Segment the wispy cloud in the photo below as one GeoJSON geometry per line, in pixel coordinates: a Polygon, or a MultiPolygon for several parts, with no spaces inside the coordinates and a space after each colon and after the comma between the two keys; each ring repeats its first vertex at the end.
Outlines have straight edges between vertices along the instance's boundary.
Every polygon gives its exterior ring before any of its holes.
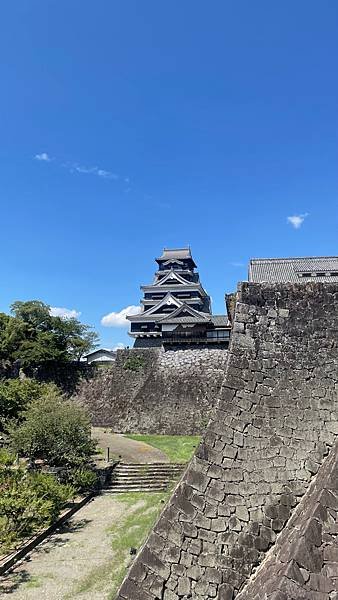
{"type": "Polygon", "coordinates": [[[78,318],[81,314],[82,313],[74,309],[70,309],[62,307],[51,307],[50,312],[51,315],[67,319],[72,318],[78,318]]]}
{"type": "Polygon", "coordinates": [[[169,202],[161,201],[160,201],[156,203],[156,205],[157,207],[163,209],[169,209],[171,208],[171,204],[169,202]]]}
{"type": "Polygon", "coordinates": [[[305,219],[308,215],[308,213],[304,213],[302,214],[289,216],[287,217],[287,221],[293,228],[298,229],[301,227],[305,219]]]}
{"type": "MultiPolygon", "coordinates": [[[[63,163],[57,160],[50,157],[47,152],[42,152],[34,156],[34,159],[39,161],[50,162],[53,160],[60,167],[66,168],[70,173],[74,173],[94,175],[102,179],[117,180],[121,179],[119,175],[109,170],[102,168],[98,166],[88,166],[81,164],[77,162],[67,163],[63,163]]],[[[130,179],[127,177],[122,177],[124,183],[129,183],[130,179]]]]}
{"type": "Polygon", "coordinates": [[[46,152],[41,152],[43,153],[37,154],[34,157],[35,160],[49,162],[52,160],[46,152]]]}
{"type": "Polygon", "coordinates": [[[140,306],[131,305],[124,308],[117,312],[112,312],[102,317],[101,324],[106,327],[124,327],[129,325],[129,321],[127,321],[126,316],[129,315],[135,315],[139,314],[141,310],[140,306]]]}
{"type": "Polygon", "coordinates": [[[113,351],[119,350],[120,349],[124,349],[125,347],[126,346],[122,343],[118,343],[113,347],[113,351]]]}
{"type": "Polygon", "coordinates": [[[72,173],[76,172],[82,174],[92,174],[104,179],[112,179],[117,180],[120,178],[117,174],[107,170],[100,168],[96,166],[91,167],[80,165],[75,163],[70,165],[63,165],[72,173]]]}
{"type": "Polygon", "coordinates": [[[244,267],[246,266],[244,262],[240,262],[234,261],[235,262],[230,262],[229,264],[234,267],[239,268],[244,267]]]}

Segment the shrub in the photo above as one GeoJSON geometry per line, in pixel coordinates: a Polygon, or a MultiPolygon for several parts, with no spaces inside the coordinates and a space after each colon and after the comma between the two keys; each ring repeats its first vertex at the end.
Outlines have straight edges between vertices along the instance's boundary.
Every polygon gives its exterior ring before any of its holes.
{"type": "Polygon", "coordinates": [[[144,368],[145,363],[144,359],[142,357],[134,356],[130,356],[125,362],[123,366],[124,369],[133,371],[137,372],[144,368]]]}
{"type": "Polygon", "coordinates": [[[11,469],[0,469],[0,546],[3,551],[8,551],[22,539],[30,535],[36,531],[51,524],[57,518],[64,503],[74,495],[74,489],[68,485],[61,485],[52,475],[29,473],[25,468],[11,469]]]}
{"type": "Polygon", "coordinates": [[[4,379],[0,380],[0,428],[5,426],[6,422],[10,419],[19,419],[22,413],[27,407],[30,402],[39,398],[46,394],[47,392],[57,388],[52,384],[48,384],[40,383],[35,380],[26,378],[22,380],[18,379],[4,379]]]}
{"type": "Polygon", "coordinates": [[[83,491],[87,491],[95,489],[97,482],[97,474],[93,470],[84,468],[74,469],[68,474],[67,479],[71,484],[75,490],[83,492],[83,491]]]}
{"type": "Polygon", "coordinates": [[[10,452],[6,449],[1,447],[0,452],[0,469],[12,466],[14,463],[15,459],[15,455],[10,452]]]}
{"type": "Polygon", "coordinates": [[[33,460],[38,459],[44,459],[50,466],[72,468],[79,468],[87,463],[95,449],[95,445],[91,438],[91,429],[89,417],[85,409],[71,400],[67,400],[54,389],[49,391],[44,396],[33,401],[22,414],[23,422],[9,427],[10,440],[11,448],[16,452],[33,460]]]}

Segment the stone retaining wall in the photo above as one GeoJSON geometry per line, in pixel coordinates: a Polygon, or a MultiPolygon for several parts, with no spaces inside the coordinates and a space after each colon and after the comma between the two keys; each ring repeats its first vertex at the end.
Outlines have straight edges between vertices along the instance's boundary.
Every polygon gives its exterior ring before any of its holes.
{"type": "Polygon", "coordinates": [[[319,469],[338,433],[338,284],[317,284],[282,285],[242,283],[238,290],[233,333],[226,375],[220,399],[203,440],[178,487],[132,567],[119,592],[118,600],[205,600],[209,599],[230,600],[237,596],[273,544],[319,469]]]}
{"type": "Polygon", "coordinates": [[[213,407],[219,395],[227,358],[227,350],[214,348],[200,348],[195,348],[164,350],[155,348],[118,351],[115,365],[99,374],[95,379],[83,384],[78,393],[79,399],[88,407],[91,414],[93,426],[111,426],[115,432],[131,432],[177,434],[198,434],[205,430],[213,407]],[[136,370],[125,368],[129,363],[130,367],[135,359],[141,361],[142,365],[136,370]]]}

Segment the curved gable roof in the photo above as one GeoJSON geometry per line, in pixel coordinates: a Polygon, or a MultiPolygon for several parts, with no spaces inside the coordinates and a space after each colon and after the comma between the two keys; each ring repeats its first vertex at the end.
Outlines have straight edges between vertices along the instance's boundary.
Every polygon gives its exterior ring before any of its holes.
{"type": "Polygon", "coordinates": [[[163,278],[157,281],[154,285],[158,286],[159,287],[164,284],[169,280],[172,279],[176,279],[178,283],[182,284],[183,285],[191,285],[191,282],[187,280],[183,277],[174,271],[174,269],[171,269],[163,278]]]}
{"type": "Polygon", "coordinates": [[[211,315],[207,313],[203,313],[198,311],[194,309],[190,306],[183,302],[181,306],[180,306],[169,315],[164,315],[158,322],[164,322],[170,319],[179,318],[182,313],[188,313],[193,319],[205,322],[211,321],[211,315]]]}

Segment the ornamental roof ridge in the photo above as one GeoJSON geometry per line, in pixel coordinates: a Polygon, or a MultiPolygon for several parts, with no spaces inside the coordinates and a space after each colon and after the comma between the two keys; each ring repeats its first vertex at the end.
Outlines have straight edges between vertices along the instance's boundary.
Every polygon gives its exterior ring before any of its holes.
{"type": "Polygon", "coordinates": [[[134,315],[127,315],[126,318],[131,321],[132,320],[136,320],[132,318],[135,317],[142,318],[145,316],[151,315],[155,310],[159,308],[163,305],[167,303],[169,299],[171,299],[178,309],[179,307],[184,304],[180,300],[176,298],[169,292],[168,292],[163,299],[162,299],[156,304],[147,310],[139,313],[140,314],[134,315]]]}
{"type": "Polygon", "coordinates": [[[182,303],[182,305],[178,307],[169,315],[168,314],[163,316],[159,321],[159,322],[164,321],[169,318],[174,318],[180,314],[180,312],[185,311],[189,312],[191,315],[201,319],[201,318],[205,320],[205,321],[209,321],[211,317],[211,313],[203,313],[200,311],[198,311],[193,308],[187,304],[186,303],[182,303]]]}
{"type": "Polygon", "coordinates": [[[180,281],[185,284],[189,284],[191,283],[179,274],[175,272],[175,271],[172,267],[165,276],[161,279],[157,281],[154,285],[159,286],[163,285],[172,275],[179,281],[180,281]]]}

